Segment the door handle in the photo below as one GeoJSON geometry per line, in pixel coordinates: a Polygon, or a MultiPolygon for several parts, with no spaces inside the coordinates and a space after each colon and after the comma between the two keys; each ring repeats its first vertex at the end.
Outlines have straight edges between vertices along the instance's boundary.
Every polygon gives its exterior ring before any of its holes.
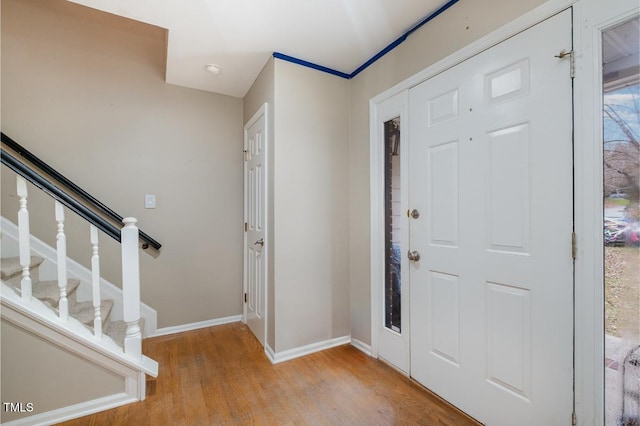
{"type": "Polygon", "coordinates": [[[419,261],[420,259],[420,253],[417,251],[409,251],[408,254],[408,259],[412,261],[419,261]]]}
{"type": "Polygon", "coordinates": [[[260,239],[253,244],[256,245],[264,246],[264,239],[262,238],[260,239]]]}

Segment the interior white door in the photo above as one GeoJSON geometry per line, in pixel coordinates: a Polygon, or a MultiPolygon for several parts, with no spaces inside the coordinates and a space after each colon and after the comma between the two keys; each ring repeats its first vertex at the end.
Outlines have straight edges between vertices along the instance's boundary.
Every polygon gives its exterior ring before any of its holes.
{"type": "Polygon", "coordinates": [[[571,239],[573,218],[572,171],[572,95],[569,54],[558,59],[560,50],[572,51],[571,11],[567,10],[409,90],[410,207],[423,213],[410,221],[410,250],[419,252],[422,259],[410,263],[411,376],[473,417],[489,425],[569,425],[573,408],[573,265],[571,239]]]}
{"type": "Polygon", "coordinates": [[[267,248],[265,240],[266,234],[266,196],[267,138],[266,119],[267,109],[266,103],[245,126],[245,232],[244,279],[245,285],[244,316],[249,328],[264,347],[266,328],[265,310],[266,300],[266,284],[267,248]]]}

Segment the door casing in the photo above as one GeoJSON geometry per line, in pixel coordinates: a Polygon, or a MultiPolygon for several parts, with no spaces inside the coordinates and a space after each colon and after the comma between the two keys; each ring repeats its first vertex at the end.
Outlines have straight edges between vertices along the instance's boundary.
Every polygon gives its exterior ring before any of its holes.
{"type": "Polygon", "coordinates": [[[600,424],[604,416],[603,335],[603,283],[602,190],[596,190],[602,186],[601,92],[598,88],[601,81],[600,46],[597,41],[602,31],[639,13],[637,0],[621,0],[613,3],[594,0],[550,0],[486,36],[461,49],[370,99],[370,199],[371,313],[371,348],[363,347],[372,356],[378,358],[377,324],[383,319],[379,297],[376,290],[384,279],[384,271],[377,262],[384,249],[384,233],[380,231],[379,218],[384,186],[381,178],[384,156],[378,145],[382,138],[377,111],[379,104],[540,22],[572,6],[574,15],[573,37],[576,51],[574,89],[574,128],[576,141],[574,155],[574,183],[575,230],[577,237],[577,256],[575,266],[575,307],[574,311],[575,337],[574,371],[575,377],[575,408],[578,425],[600,424]]]}
{"type": "Polygon", "coordinates": [[[594,0],[582,0],[574,5],[574,45],[577,52],[575,62],[576,72],[574,83],[575,144],[574,148],[575,184],[574,202],[575,208],[575,229],[577,236],[577,254],[575,266],[575,369],[576,373],[575,394],[575,408],[578,425],[600,425],[604,420],[604,291],[603,195],[602,84],[602,62],[601,39],[603,31],[640,14],[637,0],[621,0],[613,2],[605,2],[594,0]]]}

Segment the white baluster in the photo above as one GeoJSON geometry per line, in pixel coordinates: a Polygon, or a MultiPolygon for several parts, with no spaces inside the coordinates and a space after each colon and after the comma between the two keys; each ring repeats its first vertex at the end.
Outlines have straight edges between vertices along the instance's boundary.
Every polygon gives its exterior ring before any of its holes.
{"type": "Polygon", "coordinates": [[[94,225],[90,225],[90,235],[92,247],[92,255],[91,259],[92,275],[93,304],[94,310],[94,332],[96,338],[101,339],[102,337],[102,319],[100,309],[101,303],[100,280],[100,264],[99,259],[98,236],[98,230],[94,225]]]}
{"type": "Polygon", "coordinates": [[[67,270],[66,265],[67,261],[66,246],[66,237],[64,233],[64,224],[65,218],[63,205],[57,201],[55,203],[55,217],[57,224],[57,232],[56,236],[58,283],[59,291],[59,315],[62,320],[68,320],[68,301],[66,289],[67,287],[67,270]]]}
{"type": "Polygon", "coordinates": [[[22,269],[21,288],[22,300],[31,302],[32,286],[30,274],[30,240],[29,217],[29,213],[27,209],[27,183],[25,179],[18,175],[17,180],[17,194],[19,198],[18,224],[19,244],[19,258],[22,269]]]}
{"type": "Polygon", "coordinates": [[[129,217],[123,219],[124,226],[121,231],[122,268],[123,278],[123,316],[127,326],[124,344],[124,350],[127,355],[139,361],[142,359],[142,334],[139,326],[140,314],[140,289],[139,256],[138,248],[139,234],[138,229],[134,224],[138,221],[134,218],[129,217]]]}

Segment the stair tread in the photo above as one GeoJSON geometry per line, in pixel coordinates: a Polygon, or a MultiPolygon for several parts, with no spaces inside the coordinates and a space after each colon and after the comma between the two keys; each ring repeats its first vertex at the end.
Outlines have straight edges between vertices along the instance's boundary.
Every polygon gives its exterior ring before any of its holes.
{"type": "MultiPolygon", "coordinates": [[[[22,268],[19,257],[10,257],[6,258],[2,258],[0,264],[0,278],[3,280],[7,280],[12,277],[21,272],[22,268]]],[[[34,268],[40,265],[44,260],[44,258],[37,256],[31,256],[30,267],[34,268]]]]}
{"type": "MultiPolygon", "coordinates": [[[[33,296],[39,299],[48,301],[55,305],[59,302],[60,297],[60,293],[57,280],[47,280],[45,281],[39,281],[32,284],[32,292],[33,296]]],[[[67,288],[67,297],[76,290],[80,283],[80,279],[68,279],[67,288]]]]}
{"type": "MultiPolygon", "coordinates": [[[[69,315],[86,325],[92,326],[95,319],[93,303],[89,301],[77,303],[69,308],[69,315]]],[[[110,312],[114,303],[112,299],[105,299],[101,301],[100,312],[104,324],[106,324],[110,312]]]]}

